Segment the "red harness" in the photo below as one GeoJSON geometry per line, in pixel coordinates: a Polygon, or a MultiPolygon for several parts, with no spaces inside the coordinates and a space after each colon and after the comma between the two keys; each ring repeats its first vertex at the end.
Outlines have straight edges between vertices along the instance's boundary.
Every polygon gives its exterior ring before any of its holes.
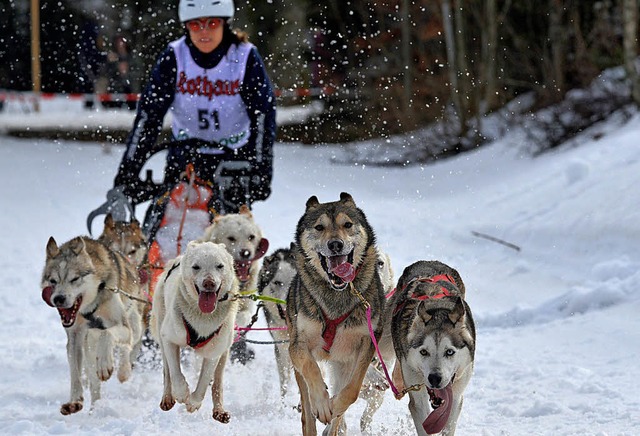
{"type": "Polygon", "coordinates": [[[323,350],[329,353],[331,348],[334,341],[338,325],[344,321],[354,311],[352,310],[335,319],[330,319],[321,308],[321,310],[325,324],[325,328],[322,334],[322,337],[325,342],[323,350]]]}
{"type": "Polygon", "coordinates": [[[213,337],[217,335],[220,331],[224,324],[224,323],[215,331],[210,335],[204,338],[199,336],[193,327],[189,324],[187,320],[183,316],[183,321],[186,331],[186,341],[188,345],[195,349],[198,349],[203,347],[209,343],[213,337]]]}
{"type": "MultiPolygon", "coordinates": [[[[409,299],[424,301],[430,299],[441,299],[451,295],[450,291],[445,287],[441,285],[441,292],[435,295],[421,295],[417,296],[414,294],[410,295],[408,299],[398,304],[393,313],[393,315],[402,310],[407,303],[409,299]]],[[[452,277],[446,274],[440,274],[432,277],[417,277],[409,281],[402,287],[401,292],[405,290],[409,285],[415,282],[434,283],[441,281],[448,282],[456,286],[455,281],[452,277]]],[[[390,298],[396,291],[395,287],[385,298],[390,298]]]]}

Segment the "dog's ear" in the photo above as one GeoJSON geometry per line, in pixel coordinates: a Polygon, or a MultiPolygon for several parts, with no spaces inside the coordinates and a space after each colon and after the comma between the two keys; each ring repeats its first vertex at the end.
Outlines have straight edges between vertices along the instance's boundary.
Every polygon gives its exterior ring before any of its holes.
{"type": "Polygon", "coordinates": [[[50,259],[56,257],[60,252],[60,251],[56,242],[54,238],[51,236],[48,241],[47,245],[46,246],[46,251],[47,259],[50,259]]]}
{"type": "Polygon", "coordinates": [[[111,213],[107,213],[104,221],[105,230],[112,230],[115,228],[115,224],[112,216],[111,213]]]}
{"type": "Polygon", "coordinates": [[[312,209],[316,207],[320,204],[317,197],[315,196],[313,196],[309,198],[306,203],[306,210],[308,210],[312,209]]]}
{"type": "Polygon", "coordinates": [[[84,241],[81,237],[77,237],[75,238],[69,242],[69,247],[73,254],[75,255],[79,255],[84,250],[85,250],[86,245],[84,241]]]}
{"type": "Polygon", "coordinates": [[[290,251],[293,252],[297,249],[296,248],[295,242],[291,242],[290,245],[290,251]]]}
{"type": "Polygon", "coordinates": [[[211,222],[217,221],[215,220],[220,216],[222,216],[214,209],[216,208],[210,207],[209,210],[210,215],[212,218],[211,222]]]}
{"type": "Polygon", "coordinates": [[[134,218],[130,223],[130,225],[131,229],[135,230],[139,230],[140,228],[140,224],[138,220],[134,218]]]}
{"type": "Polygon", "coordinates": [[[460,321],[464,316],[466,312],[465,307],[463,301],[461,297],[457,297],[455,300],[455,304],[454,308],[450,311],[448,316],[450,320],[454,325],[460,321]]]}
{"type": "Polygon", "coordinates": [[[427,306],[424,302],[420,302],[418,306],[418,316],[423,320],[425,324],[429,322],[433,317],[433,315],[428,311],[427,306]]]}
{"type": "Polygon", "coordinates": [[[355,203],[352,197],[349,193],[343,192],[340,195],[340,201],[343,203],[351,203],[355,204],[355,203]]]}
{"type": "Polygon", "coordinates": [[[252,216],[251,210],[249,208],[246,204],[242,204],[239,210],[239,214],[246,215],[251,218],[252,216]]]}

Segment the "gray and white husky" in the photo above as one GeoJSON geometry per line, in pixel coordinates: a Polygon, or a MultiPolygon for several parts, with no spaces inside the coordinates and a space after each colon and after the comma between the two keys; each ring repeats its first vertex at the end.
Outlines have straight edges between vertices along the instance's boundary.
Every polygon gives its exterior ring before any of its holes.
{"type": "Polygon", "coordinates": [[[132,348],[141,338],[143,326],[138,303],[120,292],[135,298],[142,298],[136,268],[119,253],[113,251],[100,242],[87,237],[77,237],[59,247],[52,236],[46,245],[46,260],[42,278],[42,297],[46,303],[57,309],[67,336],[67,353],[70,371],[70,400],[62,405],[60,411],[64,416],[78,412],[83,408],[83,390],[81,378],[84,363],[89,384],[92,404],[100,398],[100,382],[110,378],[114,370],[114,353],[116,349],[121,350],[117,374],[121,382],[127,381],[131,373],[132,348]]]}
{"type": "Polygon", "coordinates": [[[400,389],[413,386],[417,389],[409,391],[410,400],[409,407],[418,435],[434,434],[453,435],[462,406],[464,391],[473,373],[476,333],[471,310],[464,299],[465,287],[457,271],[441,262],[433,261],[418,261],[405,269],[397,284],[396,292],[390,301],[393,308],[392,335],[395,350],[399,365],[394,372],[394,381],[400,389]]]}
{"type": "MultiPolygon", "coordinates": [[[[286,300],[289,288],[297,273],[293,251],[296,247],[292,243],[289,249],[279,249],[264,258],[258,277],[258,292],[263,295],[286,300]]],[[[265,317],[274,343],[274,350],[279,377],[281,398],[286,396],[293,367],[288,352],[288,344],[289,336],[287,329],[285,304],[278,304],[267,301],[263,303],[265,317]]]]}

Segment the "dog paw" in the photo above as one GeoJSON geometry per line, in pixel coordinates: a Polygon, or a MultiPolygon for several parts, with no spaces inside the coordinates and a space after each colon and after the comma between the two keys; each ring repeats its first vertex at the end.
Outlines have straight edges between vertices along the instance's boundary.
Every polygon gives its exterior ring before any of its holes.
{"type": "Polygon", "coordinates": [[[164,411],[168,411],[172,409],[175,404],[175,399],[170,395],[164,395],[162,399],[160,404],[160,408],[164,411]]]}
{"type": "Polygon", "coordinates": [[[98,379],[102,381],[106,381],[110,378],[114,371],[114,367],[113,356],[109,353],[99,353],[96,360],[97,375],[98,379]]]}
{"type": "Polygon", "coordinates": [[[321,423],[325,424],[329,424],[332,418],[332,411],[331,402],[327,391],[325,388],[321,393],[317,393],[313,395],[310,395],[311,405],[311,410],[313,414],[321,423]]]}
{"type": "Polygon", "coordinates": [[[186,409],[189,413],[192,413],[196,411],[201,407],[202,401],[196,401],[191,398],[185,403],[186,409]]]}
{"type": "Polygon", "coordinates": [[[231,414],[221,409],[214,409],[213,412],[212,416],[214,420],[218,421],[225,424],[230,422],[231,414]]]}
{"type": "Polygon", "coordinates": [[[185,382],[173,384],[171,390],[176,402],[183,404],[188,404],[190,401],[190,396],[188,384],[185,382]]]}
{"type": "Polygon", "coordinates": [[[132,371],[132,365],[123,364],[119,367],[117,375],[118,379],[121,383],[122,383],[126,381],[130,378],[132,371]]]}
{"type": "Polygon", "coordinates": [[[60,411],[61,415],[69,415],[81,411],[83,407],[83,403],[81,402],[70,402],[62,405],[60,411]]]}

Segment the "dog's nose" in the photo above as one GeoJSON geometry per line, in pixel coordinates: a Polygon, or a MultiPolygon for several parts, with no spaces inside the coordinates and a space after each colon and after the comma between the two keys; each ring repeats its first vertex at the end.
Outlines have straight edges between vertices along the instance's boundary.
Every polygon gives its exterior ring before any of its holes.
{"type": "Polygon", "coordinates": [[[342,252],[344,245],[343,241],[339,240],[340,239],[336,239],[328,242],[327,246],[332,253],[337,254],[342,252]]]}
{"type": "Polygon", "coordinates": [[[215,282],[211,279],[205,279],[202,284],[203,288],[207,291],[215,291],[216,287],[216,286],[215,282]]]}
{"type": "Polygon", "coordinates": [[[65,305],[66,299],[64,295],[57,295],[53,298],[53,302],[56,307],[61,307],[65,305]]]}
{"type": "Polygon", "coordinates": [[[440,384],[442,380],[442,378],[440,374],[436,373],[432,373],[428,375],[428,380],[432,388],[440,388],[440,384]]]}
{"type": "Polygon", "coordinates": [[[249,258],[251,254],[250,250],[246,249],[240,251],[240,257],[243,259],[249,259],[249,258]]]}

